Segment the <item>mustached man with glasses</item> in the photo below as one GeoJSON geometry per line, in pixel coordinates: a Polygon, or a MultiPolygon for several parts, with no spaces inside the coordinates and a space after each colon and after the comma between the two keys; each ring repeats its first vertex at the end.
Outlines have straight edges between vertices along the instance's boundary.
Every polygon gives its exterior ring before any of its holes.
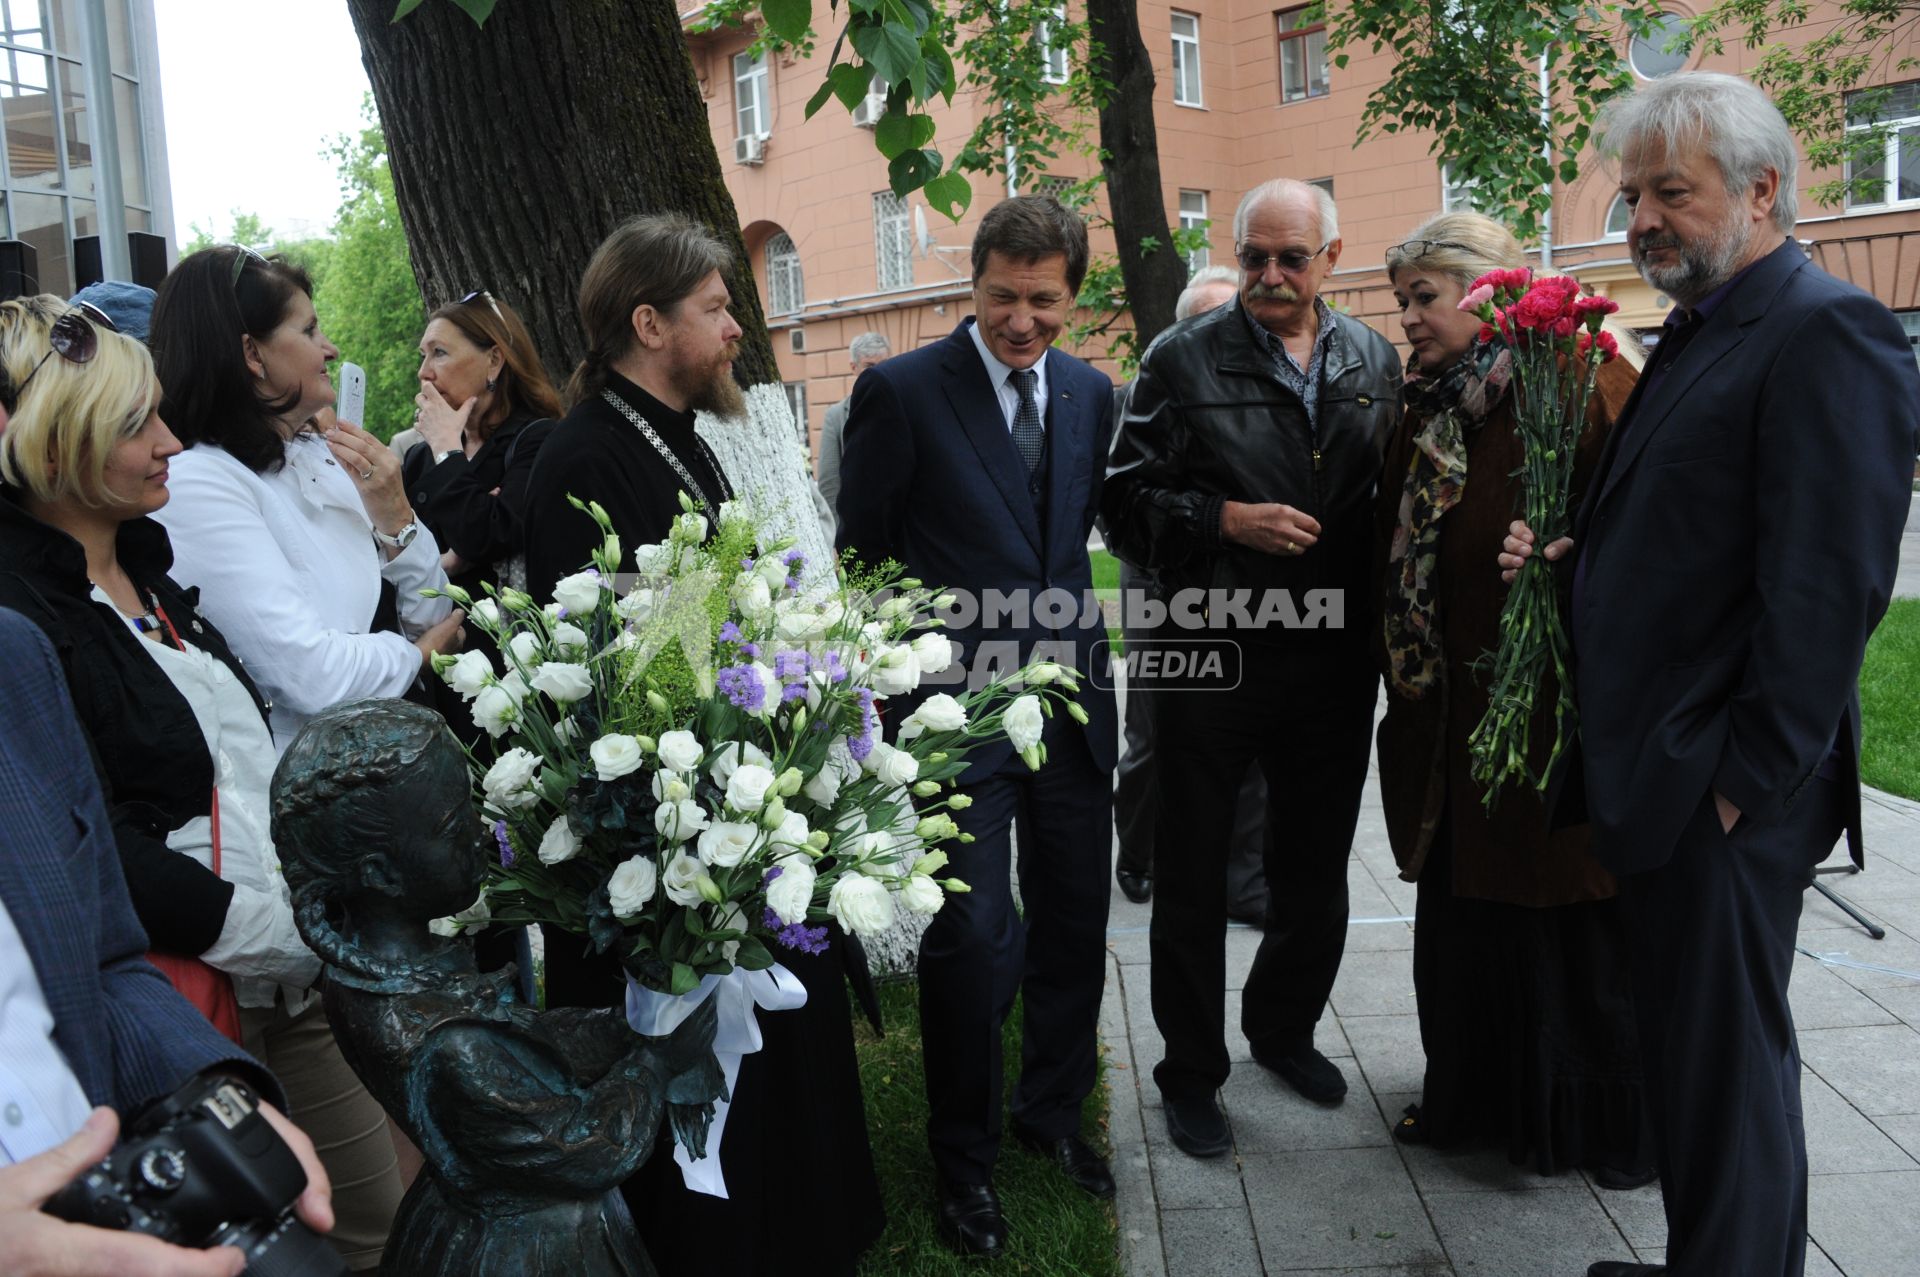
{"type": "Polygon", "coordinates": [[[1233,1142],[1214,1095],[1230,1074],[1224,1030],[1226,861],[1240,780],[1256,761],[1269,782],[1266,874],[1272,896],[1260,948],[1244,987],[1242,1023],[1256,1060],[1310,1100],[1341,1103],[1348,1081],[1312,1044],[1344,949],[1348,907],[1346,868],[1367,768],[1377,681],[1365,642],[1372,505],[1386,435],[1399,416],[1400,361],[1387,339],[1329,307],[1318,293],[1342,250],[1332,197],[1305,183],[1278,179],[1249,191],[1234,215],[1235,255],[1243,271],[1236,301],[1162,332],[1145,354],[1113,446],[1102,507],[1111,548],[1152,575],[1154,600],[1169,607],[1152,644],[1163,677],[1148,679],[1147,651],[1130,652],[1136,678],[1152,683],[1156,740],[1163,752],[1151,940],[1153,1010],[1167,1050],[1155,1070],[1171,1140],[1194,1157],[1222,1155],[1233,1142]],[[1170,677],[1183,653],[1189,678],[1170,677]]]}

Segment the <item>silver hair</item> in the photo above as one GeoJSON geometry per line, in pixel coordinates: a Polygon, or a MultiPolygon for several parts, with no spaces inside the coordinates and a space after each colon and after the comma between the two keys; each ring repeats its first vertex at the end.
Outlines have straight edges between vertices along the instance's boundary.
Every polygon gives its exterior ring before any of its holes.
{"type": "Polygon", "coordinates": [[[1242,242],[1252,210],[1269,201],[1281,202],[1312,197],[1317,203],[1320,216],[1320,237],[1323,243],[1339,238],[1337,212],[1333,197],[1323,187],[1292,179],[1281,178],[1267,181],[1251,189],[1244,195],[1236,209],[1232,225],[1235,244],[1242,242]]]}
{"type": "Polygon", "coordinates": [[[1226,266],[1209,266],[1195,273],[1177,299],[1174,315],[1176,322],[1190,318],[1196,313],[1199,296],[1207,288],[1225,285],[1237,291],[1240,283],[1240,272],[1226,266]]]}
{"type": "Polygon", "coordinates": [[[861,359],[874,355],[884,358],[890,357],[891,351],[890,342],[883,334],[869,331],[861,334],[853,339],[848,349],[849,363],[858,363],[861,359]]]}
{"type": "Polygon", "coordinates": [[[1662,78],[1609,102],[1603,109],[1594,134],[1600,155],[1615,160],[1654,144],[1664,147],[1703,146],[1717,165],[1730,195],[1746,191],[1769,168],[1778,174],[1778,188],[1771,216],[1775,227],[1791,234],[1797,220],[1796,174],[1799,157],[1791,132],[1779,110],[1759,89],[1745,79],[1721,73],[1695,71],[1662,78]]]}

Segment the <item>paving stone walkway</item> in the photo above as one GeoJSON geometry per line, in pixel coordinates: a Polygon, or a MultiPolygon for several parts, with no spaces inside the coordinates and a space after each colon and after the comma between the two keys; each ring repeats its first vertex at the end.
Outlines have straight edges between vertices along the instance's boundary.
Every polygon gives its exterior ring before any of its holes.
{"type": "MultiPolygon", "coordinates": [[[[1228,1039],[1236,1069],[1222,1094],[1237,1146],[1230,1156],[1200,1162],[1169,1144],[1150,1070],[1162,1053],[1148,991],[1148,910],[1114,892],[1102,1032],[1108,1049],[1121,1245],[1128,1277],[1236,1277],[1283,1273],[1296,1277],[1580,1277],[1600,1257],[1660,1261],[1665,1223],[1657,1185],[1629,1193],[1599,1191],[1578,1173],[1547,1179],[1508,1164],[1502,1152],[1444,1154],[1395,1144],[1389,1127],[1420,1089],[1423,1066],[1411,981],[1413,886],[1398,880],[1387,846],[1376,784],[1370,782],[1350,872],[1352,919],[1346,955],[1317,1044],[1348,1076],[1351,1094],[1338,1109],[1313,1106],[1254,1064],[1238,1030],[1238,995],[1256,947],[1256,932],[1236,925],[1228,936],[1228,1039]]],[[[1801,926],[1799,956],[1790,990],[1804,1058],[1803,1090],[1811,1172],[1808,1277],[1916,1277],[1920,1272],[1920,805],[1872,792],[1864,810],[1870,869],[1856,878],[1823,878],[1887,928],[1886,940],[1874,942],[1825,899],[1809,893],[1801,926]]]]}

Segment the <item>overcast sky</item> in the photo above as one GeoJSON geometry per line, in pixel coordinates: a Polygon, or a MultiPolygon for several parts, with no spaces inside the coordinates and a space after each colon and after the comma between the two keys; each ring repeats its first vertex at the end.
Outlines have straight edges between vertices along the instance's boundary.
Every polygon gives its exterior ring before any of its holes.
{"type": "Polygon", "coordinates": [[[333,163],[321,153],[337,135],[358,129],[361,99],[369,90],[356,37],[343,0],[155,0],[155,17],[175,220],[181,242],[191,238],[193,224],[212,225],[220,236],[228,231],[231,210],[257,213],[279,237],[325,233],[340,199],[333,163]]]}

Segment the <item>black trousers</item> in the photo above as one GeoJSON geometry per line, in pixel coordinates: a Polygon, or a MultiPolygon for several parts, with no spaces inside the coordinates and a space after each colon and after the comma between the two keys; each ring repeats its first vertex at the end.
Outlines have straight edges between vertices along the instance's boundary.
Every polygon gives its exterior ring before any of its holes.
{"type": "Polygon", "coordinates": [[[1036,773],[1014,756],[986,779],[961,786],[974,804],[953,818],[975,843],[949,843],[950,871],[973,890],[949,895],[923,936],[919,964],[924,1069],[929,1105],[928,1137],[935,1169],[950,1182],[988,1183],[997,1157],[1003,1092],[1001,1032],[1017,993],[1024,996],[1021,1074],[1010,1106],[1015,1124],[1045,1139],[1079,1132],[1082,1103],[1095,1085],[1098,1013],[1104,984],[1112,826],[1110,774],[1094,763],[1082,726],[1058,712],[1045,728],[1048,763],[1036,773]],[[1020,831],[1020,908],[1016,908],[1011,885],[1014,825],[1020,831]]]}
{"type": "Polygon", "coordinates": [[[1152,1005],[1167,1051],[1154,1076],[1164,1094],[1181,1097],[1212,1094],[1230,1074],[1224,1029],[1227,860],[1237,792],[1249,765],[1258,762],[1268,785],[1267,879],[1270,896],[1266,930],[1243,993],[1242,1027],[1255,1049],[1282,1049],[1311,1034],[1326,1004],[1344,950],[1348,921],[1347,865],[1367,771],[1378,677],[1354,635],[1351,642],[1321,644],[1305,651],[1247,649],[1240,687],[1230,692],[1157,690],[1154,694],[1160,793],[1154,909],[1150,933],[1152,1005]]]}
{"type": "Polygon", "coordinates": [[[1787,996],[1798,921],[1813,867],[1829,854],[1843,827],[1840,785],[1816,776],[1778,822],[1759,827],[1743,821],[1724,834],[1710,793],[1704,796],[1665,866],[1620,879],[1632,946],[1634,989],[1668,1225],[1666,1264],[1675,1277],[1802,1277],[1806,1244],[1807,1166],[1800,1094],[1800,1059],[1787,996]]]}

